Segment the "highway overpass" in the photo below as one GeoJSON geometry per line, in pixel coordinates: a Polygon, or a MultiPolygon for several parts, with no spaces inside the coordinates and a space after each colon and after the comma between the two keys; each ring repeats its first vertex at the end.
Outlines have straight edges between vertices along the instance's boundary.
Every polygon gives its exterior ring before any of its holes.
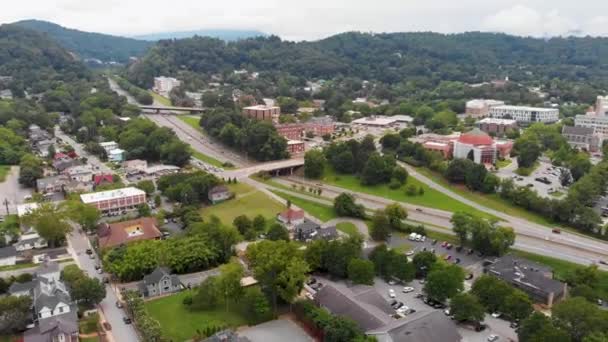
{"type": "Polygon", "coordinates": [[[137,105],[144,112],[160,114],[160,113],[167,114],[176,114],[176,112],[195,114],[201,113],[207,109],[203,107],[185,107],[169,106],[147,105],[137,105]]]}

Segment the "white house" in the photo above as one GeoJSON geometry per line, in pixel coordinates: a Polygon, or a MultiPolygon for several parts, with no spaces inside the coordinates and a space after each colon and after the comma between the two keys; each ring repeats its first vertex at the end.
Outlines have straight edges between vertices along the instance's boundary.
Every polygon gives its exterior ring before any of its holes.
{"type": "Polygon", "coordinates": [[[80,165],[78,166],[74,166],[69,168],[64,171],[64,174],[68,176],[70,180],[74,181],[83,182],[91,182],[92,180],[93,172],[89,166],[80,165]]]}
{"type": "Polygon", "coordinates": [[[19,241],[13,245],[17,251],[23,251],[27,250],[44,248],[48,247],[48,243],[45,239],[41,238],[39,234],[35,232],[30,232],[32,233],[23,234],[19,237],[19,241]]]}
{"type": "Polygon", "coordinates": [[[116,149],[111,149],[107,155],[108,157],[108,161],[120,163],[124,161],[125,152],[126,151],[118,148],[116,149]]]}
{"type": "Polygon", "coordinates": [[[4,266],[15,265],[16,263],[16,251],[15,247],[11,246],[7,246],[9,247],[0,248],[0,266],[4,266]]]}
{"type": "Polygon", "coordinates": [[[119,144],[114,141],[111,141],[107,142],[101,142],[100,145],[106,152],[107,153],[109,154],[110,151],[118,148],[119,146],[117,145],[119,144]]]}

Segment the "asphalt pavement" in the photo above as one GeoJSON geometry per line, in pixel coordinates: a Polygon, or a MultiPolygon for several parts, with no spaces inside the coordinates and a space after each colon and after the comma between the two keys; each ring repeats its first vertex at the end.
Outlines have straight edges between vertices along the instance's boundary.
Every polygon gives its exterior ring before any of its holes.
{"type": "Polygon", "coordinates": [[[26,196],[31,195],[33,191],[31,188],[27,188],[18,183],[19,173],[19,166],[12,166],[4,181],[0,183],[0,216],[5,216],[7,213],[7,206],[9,214],[16,214],[17,205],[23,203],[26,196]]]}

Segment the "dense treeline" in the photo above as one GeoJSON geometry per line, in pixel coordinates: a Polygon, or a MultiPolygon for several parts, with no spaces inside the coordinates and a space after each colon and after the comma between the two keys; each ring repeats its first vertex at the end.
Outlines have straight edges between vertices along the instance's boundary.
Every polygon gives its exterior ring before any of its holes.
{"type": "Polygon", "coordinates": [[[130,57],[141,56],[152,43],[152,42],[98,33],[87,32],[66,28],[56,24],[49,22],[37,20],[23,20],[13,24],[36,31],[46,33],[66,49],[72,51],[83,58],[93,58],[105,61],[114,61],[124,63],[128,62],[130,57]]]}
{"type": "Polygon", "coordinates": [[[49,88],[51,84],[60,81],[68,82],[80,79],[91,78],[90,73],[83,64],[75,60],[68,52],[46,36],[37,32],[14,25],[0,25],[0,75],[14,77],[8,86],[16,97],[24,97],[26,89],[30,94],[37,94],[49,88]]]}
{"type": "Polygon", "coordinates": [[[211,174],[200,171],[201,172],[189,173],[180,173],[162,176],[158,181],[158,188],[169,200],[181,203],[185,205],[198,204],[208,202],[208,193],[210,189],[221,183],[218,178],[211,174]]]}
{"type": "Polygon", "coordinates": [[[114,79],[121,88],[126,91],[135,98],[135,100],[141,104],[146,105],[151,105],[153,102],[153,98],[151,94],[144,90],[132,84],[128,81],[124,79],[119,77],[115,77],[114,79]]]}
{"type": "Polygon", "coordinates": [[[269,122],[248,119],[236,111],[222,108],[217,108],[203,114],[200,120],[200,125],[211,135],[218,138],[225,144],[229,146],[245,152],[248,156],[260,161],[265,161],[283,159],[288,157],[287,146],[286,140],[277,133],[275,127],[269,122]]]}

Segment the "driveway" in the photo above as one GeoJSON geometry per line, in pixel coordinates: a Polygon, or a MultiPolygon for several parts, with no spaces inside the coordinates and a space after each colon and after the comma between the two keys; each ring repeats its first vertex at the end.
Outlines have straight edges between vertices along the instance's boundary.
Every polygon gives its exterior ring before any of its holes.
{"type": "Polygon", "coordinates": [[[366,238],[369,238],[369,232],[368,227],[364,221],[359,219],[349,218],[336,218],[331,220],[324,223],[323,226],[334,226],[340,223],[352,223],[357,229],[360,234],[366,238]]]}
{"type": "MultiPolygon", "coordinates": [[[[106,287],[106,296],[103,301],[99,304],[99,307],[110,324],[112,328],[111,333],[115,341],[140,341],[133,325],[126,325],[121,319],[127,315],[122,310],[116,307],[117,297],[112,287],[109,283],[106,287]]],[[[95,265],[100,262],[97,254],[93,260],[86,253],[86,249],[91,248],[89,241],[86,235],[80,233],[79,229],[73,229],[72,233],[68,235],[68,241],[69,249],[80,268],[91,277],[101,280],[104,274],[99,275],[95,269],[95,265]]]]}

